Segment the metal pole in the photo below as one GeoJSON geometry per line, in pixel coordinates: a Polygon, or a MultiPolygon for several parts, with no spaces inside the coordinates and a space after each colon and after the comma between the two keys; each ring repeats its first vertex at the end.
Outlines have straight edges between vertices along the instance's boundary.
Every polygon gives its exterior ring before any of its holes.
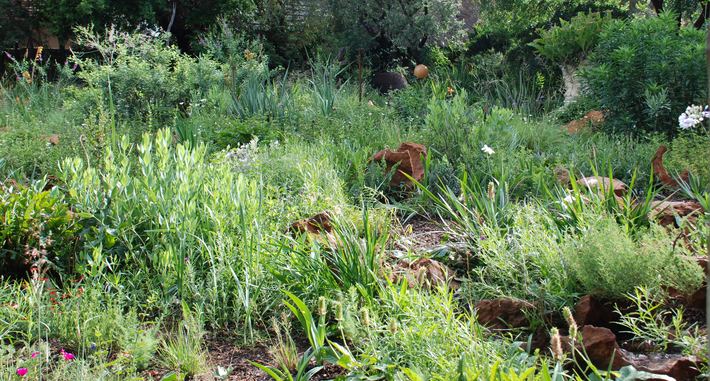
{"type": "Polygon", "coordinates": [[[359,77],[359,101],[361,104],[362,100],[362,71],[361,58],[362,48],[358,49],[358,57],[359,77]]]}
{"type": "MultiPolygon", "coordinates": [[[[706,62],[708,78],[708,104],[710,104],[710,23],[708,23],[708,29],[706,32],[706,46],[705,50],[706,56],[706,62]]],[[[706,328],[710,323],[710,292],[706,292],[706,328]]],[[[708,262],[706,272],[706,287],[710,287],[710,264],[708,262]]],[[[710,263],[710,230],[708,236],[706,242],[707,257],[710,263]]],[[[710,361],[710,341],[708,341],[707,356],[707,361],[710,361]]],[[[706,210],[706,216],[710,211],[706,210]]],[[[708,157],[710,161],[710,154],[708,157]]],[[[710,374],[708,378],[710,381],[710,374]]]]}

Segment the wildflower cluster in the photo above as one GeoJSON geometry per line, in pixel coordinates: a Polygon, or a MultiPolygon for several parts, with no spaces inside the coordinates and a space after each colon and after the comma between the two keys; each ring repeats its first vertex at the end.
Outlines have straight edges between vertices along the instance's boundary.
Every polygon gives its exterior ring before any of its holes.
{"type": "Polygon", "coordinates": [[[704,110],[701,106],[691,105],[687,107],[686,111],[680,115],[678,119],[680,128],[685,130],[686,129],[691,128],[704,121],[705,118],[710,118],[710,110],[708,110],[709,106],[705,106],[704,110]]]}

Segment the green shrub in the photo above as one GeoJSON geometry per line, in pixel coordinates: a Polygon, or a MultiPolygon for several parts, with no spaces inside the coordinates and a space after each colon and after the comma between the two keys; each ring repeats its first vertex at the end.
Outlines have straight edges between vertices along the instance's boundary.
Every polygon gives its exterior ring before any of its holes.
{"type": "Polygon", "coordinates": [[[565,251],[565,255],[584,290],[590,294],[601,297],[615,299],[623,299],[627,293],[632,293],[637,286],[653,287],[660,286],[682,287],[680,291],[685,293],[692,292],[692,288],[698,287],[702,279],[702,269],[698,266],[689,266],[689,260],[685,254],[673,252],[673,241],[662,227],[655,227],[640,236],[637,240],[633,239],[629,232],[612,218],[603,217],[582,230],[580,237],[570,237],[565,251]]]}
{"type": "Polygon", "coordinates": [[[710,154],[708,150],[710,146],[710,141],[706,134],[695,131],[682,131],[671,143],[668,152],[664,155],[663,160],[664,165],[670,176],[675,176],[687,169],[700,178],[701,184],[707,184],[710,179],[710,154]]]}
{"type": "Polygon", "coordinates": [[[572,304],[579,290],[571,276],[571,271],[565,258],[556,232],[551,229],[552,221],[545,214],[541,205],[529,204],[522,206],[510,206],[508,213],[511,223],[507,234],[501,234],[494,224],[485,224],[476,239],[475,245],[478,253],[477,259],[482,265],[473,270],[469,292],[475,300],[490,298],[511,298],[542,302],[544,310],[558,310],[563,306],[572,304]]]}
{"type": "Polygon", "coordinates": [[[212,86],[224,84],[224,77],[217,62],[204,58],[195,59],[180,53],[176,46],[166,46],[167,34],[160,31],[142,30],[138,29],[132,33],[120,32],[111,27],[104,36],[95,35],[91,28],[78,27],[76,31],[78,44],[98,50],[102,58],[98,59],[73,57],[81,63],[82,71],[78,73],[78,77],[103,92],[103,100],[112,100],[116,111],[127,117],[146,118],[150,116],[160,121],[170,118],[178,107],[193,99],[193,94],[205,94],[212,86]]]}
{"type": "Polygon", "coordinates": [[[68,270],[79,244],[74,235],[79,229],[76,219],[70,211],[63,194],[56,187],[49,191],[43,191],[47,180],[37,182],[30,186],[18,186],[14,187],[0,186],[0,219],[2,226],[0,233],[1,248],[0,253],[0,266],[6,274],[26,272],[31,267],[43,267],[46,263],[58,270],[68,270]]]}
{"type": "Polygon", "coordinates": [[[630,21],[617,20],[606,25],[590,58],[594,66],[581,71],[580,75],[586,82],[590,95],[597,100],[602,110],[608,110],[602,129],[612,134],[626,133],[643,134],[654,131],[674,136],[678,128],[677,118],[687,106],[705,98],[707,79],[704,49],[705,31],[687,27],[678,28],[676,13],[666,12],[654,18],[640,18],[630,21]]]}
{"type": "Polygon", "coordinates": [[[536,53],[541,55],[556,63],[561,63],[567,61],[573,61],[583,59],[592,49],[597,41],[605,23],[611,19],[601,17],[599,13],[591,13],[587,15],[581,12],[569,21],[560,19],[560,25],[547,30],[540,31],[540,38],[529,44],[536,49],[536,53]]]}

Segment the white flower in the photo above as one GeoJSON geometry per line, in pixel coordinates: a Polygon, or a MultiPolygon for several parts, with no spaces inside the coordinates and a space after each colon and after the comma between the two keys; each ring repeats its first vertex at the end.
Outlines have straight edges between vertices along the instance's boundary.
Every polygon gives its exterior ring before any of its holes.
{"type": "Polygon", "coordinates": [[[701,106],[692,105],[687,107],[686,111],[680,115],[678,119],[680,128],[685,129],[691,128],[704,121],[705,118],[710,118],[710,112],[707,105],[704,110],[701,106]]]}
{"type": "Polygon", "coordinates": [[[679,117],[678,119],[680,128],[682,129],[686,129],[694,127],[696,125],[701,122],[700,120],[690,116],[686,113],[682,113],[679,117]]]}
{"type": "Polygon", "coordinates": [[[574,197],[570,194],[563,199],[563,200],[565,203],[569,203],[570,204],[574,202],[574,197]]]}
{"type": "Polygon", "coordinates": [[[495,151],[491,148],[488,146],[484,144],[484,145],[481,150],[489,155],[491,155],[495,153],[495,151]]]}
{"type": "Polygon", "coordinates": [[[588,179],[590,180],[586,180],[585,182],[588,188],[589,187],[593,187],[597,185],[598,184],[598,180],[596,179],[588,179]]]}

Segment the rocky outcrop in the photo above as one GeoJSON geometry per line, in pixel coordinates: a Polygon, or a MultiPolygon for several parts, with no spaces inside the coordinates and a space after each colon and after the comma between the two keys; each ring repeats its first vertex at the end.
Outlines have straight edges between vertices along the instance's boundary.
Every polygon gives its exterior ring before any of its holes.
{"type": "Polygon", "coordinates": [[[408,189],[413,189],[414,185],[404,174],[408,175],[418,182],[422,181],[425,171],[423,160],[426,160],[427,154],[427,149],[423,145],[410,142],[405,142],[400,145],[395,152],[388,148],[377,153],[371,157],[371,160],[379,163],[384,159],[386,167],[385,170],[388,173],[397,164],[396,171],[392,176],[389,185],[393,187],[397,187],[403,182],[408,189]]]}
{"type": "Polygon", "coordinates": [[[571,135],[587,131],[592,130],[604,123],[604,113],[600,111],[595,110],[589,112],[583,117],[579,119],[574,120],[565,126],[564,125],[564,129],[571,135]]]}
{"type": "Polygon", "coordinates": [[[614,195],[618,198],[622,197],[626,194],[627,190],[626,184],[619,180],[615,179],[610,179],[606,177],[601,177],[594,176],[590,177],[586,177],[578,180],[578,185],[585,187],[591,191],[595,191],[599,193],[607,194],[611,185],[614,195]]]}
{"type": "MultiPolygon", "coordinates": [[[[666,146],[660,145],[658,149],[651,162],[652,163],[653,171],[654,178],[658,180],[662,185],[670,187],[679,187],[679,182],[668,174],[663,165],[662,159],[664,154],[668,150],[666,146]]],[[[679,179],[683,182],[688,182],[689,177],[689,173],[687,169],[680,175],[679,179]]]]}
{"type": "Polygon", "coordinates": [[[477,316],[476,318],[478,323],[484,325],[490,329],[501,329],[525,327],[528,326],[528,322],[525,311],[534,308],[533,304],[524,301],[520,301],[503,299],[497,299],[495,300],[482,300],[475,304],[473,308],[477,316]]]}
{"type": "Polygon", "coordinates": [[[385,94],[389,91],[393,91],[398,90],[405,89],[409,86],[405,76],[401,73],[387,72],[382,73],[378,73],[374,75],[371,81],[372,87],[380,91],[380,93],[385,94]]]}
{"type": "Polygon", "coordinates": [[[652,209],[649,216],[658,218],[659,224],[665,227],[673,225],[677,227],[679,226],[676,222],[676,216],[681,219],[690,216],[693,221],[695,218],[691,216],[694,212],[696,216],[703,213],[702,207],[699,202],[689,201],[654,201],[651,205],[652,209]]]}
{"type": "Polygon", "coordinates": [[[411,263],[405,260],[400,261],[391,267],[391,273],[390,280],[394,283],[407,279],[409,288],[420,287],[431,290],[441,286],[447,286],[454,291],[460,287],[460,282],[455,280],[455,271],[438,261],[423,257],[411,263]]]}

